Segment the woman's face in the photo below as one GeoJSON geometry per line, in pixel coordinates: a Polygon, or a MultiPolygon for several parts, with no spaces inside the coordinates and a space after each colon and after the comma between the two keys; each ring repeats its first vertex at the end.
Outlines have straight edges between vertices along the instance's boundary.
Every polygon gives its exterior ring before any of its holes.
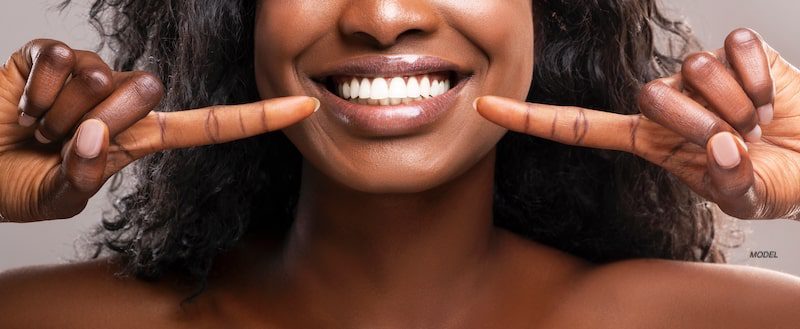
{"type": "Polygon", "coordinates": [[[304,121],[283,131],[312,166],[327,176],[356,190],[373,193],[413,193],[436,187],[460,175],[488,154],[506,131],[481,117],[472,107],[473,100],[482,95],[498,95],[523,100],[529,88],[533,67],[533,20],[531,0],[262,0],[256,14],[255,37],[255,72],[260,95],[264,98],[294,95],[309,95],[321,99],[321,109],[304,121]]]}

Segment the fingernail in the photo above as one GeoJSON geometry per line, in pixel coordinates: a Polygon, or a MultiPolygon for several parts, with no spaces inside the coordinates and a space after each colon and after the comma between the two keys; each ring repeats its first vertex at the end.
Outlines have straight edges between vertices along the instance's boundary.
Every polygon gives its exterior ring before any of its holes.
{"type": "Polygon", "coordinates": [[[41,143],[43,144],[47,144],[51,143],[51,141],[43,136],[41,132],[37,129],[34,133],[35,139],[41,143]]]}
{"type": "Polygon", "coordinates": [[[26,114],[24,112],[20,114],[19,119],[19,124],[24,127],[31,127],[37,120],[37,118],[31,116],[26,114]]]}
{"type": "Polygon", "coordinates": [[[755,143],[760,141],[762,136],[762,130],[760,126],[761,125],[756,125],[754,129],[749,133],[744,136],[745,140],[749,142],[755,143]]]}
{"type": "Polygon", "coordinates": [[[759,119],[759,123],[762,125],[766,125],[770,123],[773,119],[774,113],[774,109],[772,104],[766,104],[766,105],[759,107],[757,111],[759,119]]]}
{"type": "Polygon", "coordinates": [[[86,159],[95,159],[99,154],[102,146],[104,130],[103,123],[95,119],[90,119],[81,124],[78,130],[76,140],[76,151],[79,156],[86,159]]]}
{"type": "Polygon", "coordinates": [[[720,133],[712,137],[712,153],[718,165],[725,169],[730,169],[738,166],[741,161],[741,158],[737,144],[732,134],[726,132],[720,133]]]}
{"type": "Polygon", "coordinates": [[[477,106],[478,100],[481,98],[476,98],[473,102],[473,104],[472,105],[474,110],[477,110],[477,106]]]}
{"type": "Polygon", "coordinates": [[[315,106],[314,113],[318,111],[321,105],[321,103],[318,98],[313,97],[312,98],[315,102],[316,105],[315,106]]]}
{"type": "Polygon", "coordinates": [[[735,137],[734,135],[736,142],[746,151],[744,152],[749,152],[749,148],[748,147],[746,142],[745,144],[745,141],[738,137],[735,137]]]}

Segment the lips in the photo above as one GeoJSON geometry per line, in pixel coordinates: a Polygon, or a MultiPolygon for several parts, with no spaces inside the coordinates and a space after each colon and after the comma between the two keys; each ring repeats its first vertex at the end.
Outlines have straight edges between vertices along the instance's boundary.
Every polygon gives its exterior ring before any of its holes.
{"type": "Polygon", "coordinates": [[[453,64],[438,57],[414,56],[373,56],[351,59],[338,64],[320,74],[312,76],[314,87],[320,95],[324,108],[328,110],[339,123],[356,132],[366,135],[380,137],[396,136],[415,133],[435,123],[454,106],[471,74],[453,64]]]}

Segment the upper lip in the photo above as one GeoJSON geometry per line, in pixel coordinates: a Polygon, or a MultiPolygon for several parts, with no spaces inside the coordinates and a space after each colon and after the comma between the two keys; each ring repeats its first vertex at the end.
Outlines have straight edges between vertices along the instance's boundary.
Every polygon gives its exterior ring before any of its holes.
{"type": "Polygon", "coordinates": [[[453,63],[438,57],[421,55],[395,55],[393,56],[367,56],[352,58],[340,62],[334,63],[327,68],[323,69],[321,73],[313,75],[312,78],[317,81],[322,81],[327,78],[334,76],[342,76],[363,77],[367,78],[380,77],[411,76],[429,73],[450,71],[456,73],[458,77],[463,77],[470,74],[464,69],[453,63]]]}

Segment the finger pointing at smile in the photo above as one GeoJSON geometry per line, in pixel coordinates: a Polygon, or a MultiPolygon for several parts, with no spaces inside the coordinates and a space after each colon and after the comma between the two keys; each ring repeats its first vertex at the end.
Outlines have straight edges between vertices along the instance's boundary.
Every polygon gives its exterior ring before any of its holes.
{"type": "Polygon", "coordinates": [[[478,112],[491,121],[511,130],[571,145],[631,152],[635,152],[636,146],[635,134],[639,121],[639,116],[623,115],[575,107],[567,107],[525,103],[505,98],[493,96],[485,96],[477,99],[474,105],[478,112]]]}
{"type": "Polygon", "coordinates": [[[153,112],[120,134],[115,140],[119,148],[136,158],[164,150],[224,143],[250,137],[285,128],[304,119],[314,113],[319,107],[319,101],[314,98],[302,96],[278,98],[248,104],[225,106],[213,106],[205,108],[174,112],[153,112]]]}

